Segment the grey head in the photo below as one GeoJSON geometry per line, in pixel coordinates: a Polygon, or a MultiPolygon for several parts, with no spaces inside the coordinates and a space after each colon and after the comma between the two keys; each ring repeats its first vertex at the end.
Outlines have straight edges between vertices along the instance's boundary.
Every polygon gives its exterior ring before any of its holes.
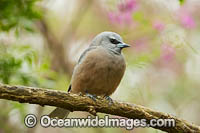
{"type": "Polygon", "coordinates": [[[116,54],[120,54],[122,49],[127,47],[131,47],[129,45],[123,42],[123,40],[119,34],[112,32],[110,32],[106,31],[108,32],[103,32],[97,35],[93,40],[90,46],[90,47],[93,46],[101,46],[115,53],[116,54]]]}

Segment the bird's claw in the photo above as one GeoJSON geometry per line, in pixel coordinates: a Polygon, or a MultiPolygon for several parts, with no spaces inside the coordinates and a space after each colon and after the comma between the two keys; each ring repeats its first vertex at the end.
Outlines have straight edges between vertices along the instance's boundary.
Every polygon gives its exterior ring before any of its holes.
{"type": "Polygon", "coordinates": [[[105,96],[105,98],[109,103],[109,105],[112,105],[113,104],[113,100],[108,96],[105,96]]]}
{"type": "Polygon", "coordinates": [[[90,98],[94,101],[96,101],[97,96],[95,95],[91,95],[93,94],[86,93],[86,96],[90,98]]]}

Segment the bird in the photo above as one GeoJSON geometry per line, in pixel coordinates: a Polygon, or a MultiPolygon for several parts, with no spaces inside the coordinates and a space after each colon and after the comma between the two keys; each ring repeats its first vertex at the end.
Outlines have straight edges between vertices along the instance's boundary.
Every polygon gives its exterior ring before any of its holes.
{"type": "MultiPolygon", "coordinates": [[[[91,98],[95,101],[95,96],[101,96],[106,98],[107,100],[111,101],[113,100],[109,97],[115,91],[119,84],[124,74],[126,67],[126,65],[124,57],[122,53],[122,48],[126,48],[131,46],[125,43],[124,44],[122,37],[118,34],[114,32],[109,31],[105,31],[98,34],[91,42],[89,46],[81,55],[78,61],[78,62],[74,68],[72,76],[70,85],[67,92],[79,94],[78,93],[84,94],[91,98]]],[[[61,108],[57,108],[49,114],[49,117],[54,118],[58,118],[63,119],[67,117],[70,112],[71,111],[61,108]]]]}

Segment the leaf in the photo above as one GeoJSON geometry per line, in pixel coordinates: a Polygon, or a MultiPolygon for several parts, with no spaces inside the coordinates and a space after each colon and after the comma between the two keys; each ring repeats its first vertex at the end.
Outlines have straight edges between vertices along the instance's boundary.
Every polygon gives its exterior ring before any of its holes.
{"type": "Polygon", "coordinates": [[[180,4],[183,5],[185,1],[186,0],[179,0],[180,4]]]}

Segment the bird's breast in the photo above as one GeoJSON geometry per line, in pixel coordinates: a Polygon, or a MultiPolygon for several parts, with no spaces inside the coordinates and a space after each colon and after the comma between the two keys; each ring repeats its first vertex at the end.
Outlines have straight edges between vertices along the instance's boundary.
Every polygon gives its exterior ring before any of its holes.
{"type": "Polygon", "coordinates": [[[79,92],[85,93],[86,92],[97,95],[106,95],[108,96],[112,94],[115,90],[119,84],[124,73],[125,69],[125,63],[124,59],[122,55],[117,55],[112,53],[107,50],[101,49],[96,49],[87,53],[83,60],[81,64],[77,65],[74,71],[72,78],[72,92],[78,93],[79,92]]]}

